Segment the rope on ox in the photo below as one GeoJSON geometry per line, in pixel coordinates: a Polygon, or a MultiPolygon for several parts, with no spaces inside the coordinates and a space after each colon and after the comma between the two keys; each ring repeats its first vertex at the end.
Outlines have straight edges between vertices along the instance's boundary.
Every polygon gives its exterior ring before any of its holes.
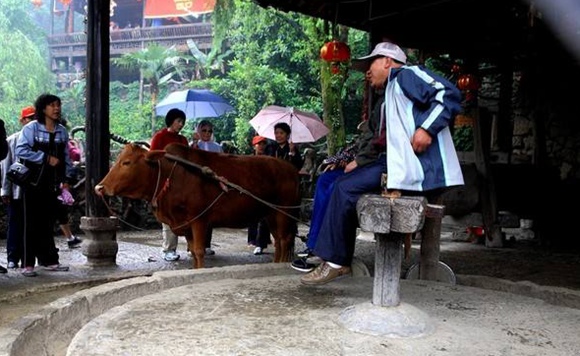
{"type": "MultiPolygon", "coordinates": [[[[301,221],[285,211],[281,210],[283,208],[289,209],[294,208],[300,208],[302,205],[290,206],[284,206],[273,204],[258,197],[249,191],[238,185],[229,181],[224,176],[219,176],[210,168],[206,166],[202,166],[195,163],[174,155],[166,153],[165,156],[167,159],[175,161],[185,165],[199,169],[203,174],[213,179],[217,180],[224,191],[218,197],[214,202],[199,215],[196,218],[200,216],[208,210],[227,190],[226,187],[230,187],[238,191],[243,194],[245,194],[273,209],[299,222],[301,221]]],[[[196,219],[195,218],[189,221],[185,224],[180,225],[180,227],[185,226],[192,221],[196,219]]]]}

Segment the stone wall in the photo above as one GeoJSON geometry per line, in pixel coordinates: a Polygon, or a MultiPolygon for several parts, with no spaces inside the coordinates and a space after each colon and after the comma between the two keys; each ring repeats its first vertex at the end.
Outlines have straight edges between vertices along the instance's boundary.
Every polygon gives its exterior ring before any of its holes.
{"type": "MultiPolygon", "coordinates": [[[[562,107],[556,102],[545,102],[539,101],[533,102],[533,106],[523,98],[520,89],[521,73],[514,73],[514,80],[512,104],[512,110],[510,117],[512,128],[512,152],[503,152],[506,156],[510,154],[509,163],[507,157],[505,163],[518,164],[534,164],[534,155],[536,148],[536,130],[533,118],[538,114],[540,134],[545,136],[545,153],[548,160],[548,165],[554,167],[559,173],[560,180],[580,180],[580,107],[576,110],[553,110],[562,107]]],[[[499,75],[489,75],[484,78],[482,87],[480,91],[479,106],[487,109],[497,121],[499,114],[499,75]]],[[[501,162],[502,152],[494,151],[494,133],[492,127],[492,155],[501,162]]],[[[564,107],[571,108],[570,104],[564,107]]]]}

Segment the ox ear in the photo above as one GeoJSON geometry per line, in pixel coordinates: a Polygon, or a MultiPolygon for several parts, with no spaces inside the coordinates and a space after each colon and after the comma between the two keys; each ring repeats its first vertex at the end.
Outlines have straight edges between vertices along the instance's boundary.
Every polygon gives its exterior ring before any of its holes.
{"type": "Polygon", "coordinates": [[[164,157],[166,153],[166,151],[164,150],[150,150],[152,151],[148,151],[145,155],[145,160],[150,162],[154,162],[158,161],[164,157]]]}

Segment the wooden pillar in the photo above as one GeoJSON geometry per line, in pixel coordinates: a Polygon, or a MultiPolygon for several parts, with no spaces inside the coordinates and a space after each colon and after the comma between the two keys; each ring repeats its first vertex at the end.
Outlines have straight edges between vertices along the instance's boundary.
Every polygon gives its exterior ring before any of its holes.
{"type": "Polygon", "coordinates": [[[390,234],[375,234],[376,243],[375,262],[375,271],[372,304],[379,306],[393,307],[400,305],[400,279],[402,260],[402,244],[404,234],[391,232],[390,234]]]}
{"type": "Polygon", "coordinates": [[[82,247],[82,253],[87,257],[87,266],[98,267],[116,264],[118,245],[116,238],[118,223],[116,218],[110,217],[105,204],[94,192],[95,185],[105,176],[109,169],[110,142],[109,127],[109,66],[110,42],[109,37],[110,5],[109,0],[93,0],[88,2],[87,23],[87,52],[86,119],[85,123],[86,131],[86,179],[85,184],[86,212],[87,216],[82,216],[80,227],[87,234],[82,247]]]}
{"type": "Polygon", "coordinates": [[[422,235],[420,253],[420,262],[419,279],[436,281],[438,272],[440,256],[440,245],[441,221],[444,215],[445,207],[441,205],[427,204],[425,212],[425,222],[422,231],[422,235]]]}
{"type": "Polygon", "coordinates": [[[86,116],[86,183],[85,187],[86,205],[86,215],[93,217],[103,217],[108,216],[108,210],[94,192],[94,186],[105,176],[109,169],[110,140],[109,135],[109,104],[108,100],[109,90],[109,59],[110,55],[109,26],[109,0],[94,0],[88,2],[87,25],[87,37],[86,116]]]}
{"type": "Polygon", "coordinates": [[[482,135],[482,121],[480,115],[480,109],[476,108],[468,114],[474,118],[474,144],[475,162],[478,173],[482,180],[480,188],[480,198],[483,224],[485,229],[486,238],[485,243],[487,247],[503,247],[502,237],[501,228],[498,222],[498,216],[497,199],[494,180],[491,170],[489,159],[489,152],[484,147],[482,135]]]}

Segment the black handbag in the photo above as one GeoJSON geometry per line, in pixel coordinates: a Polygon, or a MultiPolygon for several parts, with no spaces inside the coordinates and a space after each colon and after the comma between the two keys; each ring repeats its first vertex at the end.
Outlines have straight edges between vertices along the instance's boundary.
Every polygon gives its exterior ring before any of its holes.
{"type": "Polygon", "coordinates": [[[44,170],[44,163],[38,169],[34,169],[27,166],[20,162],[14,162],[9,168],[8,172],[6,174],[7,179],[13,183],[22,187],[36,187],[39,183],[42,177],[42,174],[44,170]]]}

